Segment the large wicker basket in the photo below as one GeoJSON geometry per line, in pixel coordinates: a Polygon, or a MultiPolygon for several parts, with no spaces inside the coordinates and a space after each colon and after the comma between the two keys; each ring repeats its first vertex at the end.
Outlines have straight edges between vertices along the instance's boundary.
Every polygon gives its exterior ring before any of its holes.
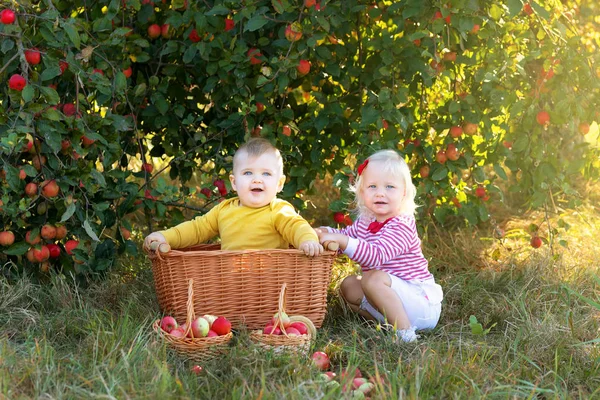
{"type": "Polygon", "coordinates": [[[164,340],[178,353],[182,356],[200,362],[207,361],[227,351],[229,343],[233,335],[231,332],[226,335],[215,337],[192,338],[187,336],[190,332],[193,320],[195,319],[195,315],[193,307],[193,299],[194,295],[193,288],[193,280],[190,278],[188,286],[188,294],[186,308],[186,337],[182,338],[174,336],[162,330],[160,326],[160,319],[153,322],[153,330],[164,340]]]}
{"type": "Polygon", "coordinates": [[[199,312],[223,316],[229,319],[235,328],[244,325],[249,329],[261,329],[265,323],[277,311],[279,292],[283,283],[287,282],[287,308],[290,315],[302,315],[312,320],[316,327],[320,327],[325,316],[327,289],[331,274],[331,268],[337,253],[329,251],[319,257],[308,257],[298,250],[291,249],[287,250],[274,249],[264,250],[226,251],[220,249],[220,245],[201,245],[181,250],[172,250],[166,253],[150,252],[155,286],[160,307],[165,313],[169,313],[177,319],[186,319],[187,282],[191,277],[194,281],[194,309],[199,312]]]}
{"type": "MultiPolygon", "coordinates": [[[[303,316],[295,316],[293,315],[289,317],[291,322],[301,321],[307,326],[309,333],[305,335],[288,335],[280,317],[276,319],[276,327],[280,328],[282,335],[266,334],[261,330],[255,330],[250,333],[250,339],[260,347],[277,352],[285,351],[289,351],[307,354],[310,348],[311,342],[316,336],[316,329],[311,320],[303,316]]],[[[281,316],[282,313],[286,312],[286,284],[284,283],[281,289],[278,302],[278,310],[276,315],[281,316]]]]}

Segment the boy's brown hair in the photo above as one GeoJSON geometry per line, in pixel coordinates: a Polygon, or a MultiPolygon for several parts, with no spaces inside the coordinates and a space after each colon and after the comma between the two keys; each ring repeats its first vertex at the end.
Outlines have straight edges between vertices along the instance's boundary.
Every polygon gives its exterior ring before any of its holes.
{"type": "Polygon", "coordinates": [[[236,159],[241,153],[245,152],[248,156],[253,158],[258,157],[266,153],[273,152],[279,160],[280,172],[283,176],[283,161],[279,150],[269,141],[263,138],[251,138],[238,149],[235,154],[233,158],[233,169],[235,169],[236,159]]]}

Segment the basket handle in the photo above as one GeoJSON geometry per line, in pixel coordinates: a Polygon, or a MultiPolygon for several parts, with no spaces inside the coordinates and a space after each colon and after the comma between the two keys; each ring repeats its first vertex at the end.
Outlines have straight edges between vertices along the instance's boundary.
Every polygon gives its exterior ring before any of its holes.
{"type": "Polygon", "coordinates": [[[329,240],[331,241],[326,241],[322,244],[325,249],[331,251],[336,251],[339,249],[339,245],[337,241],[333,241],[329,240]]]}
{"type": "MultiPolygon", "coordinates": [[[[276,314],[276,323],[275,327],[279,327],[282,333],[287,337],[288,335],[283,324],[281,316],[284,311],[285,313],[286,299],[286,295],[287,285],[284,281],[279,295],[278,306],[278,310],[276,314]]],[[[272,334],[274,330],[270,333],[272,334]]]]}
{"type": "Polygon", "coordinates": [[[194,310],[193,295],[193,279],[191,278],[189,279],[188,288],[187,310],[186,317],[186,328],[185,335],[186,337],[192,332],[191,338],[193,334],[191,328],[192,322],[195,318],[194,310]]]}

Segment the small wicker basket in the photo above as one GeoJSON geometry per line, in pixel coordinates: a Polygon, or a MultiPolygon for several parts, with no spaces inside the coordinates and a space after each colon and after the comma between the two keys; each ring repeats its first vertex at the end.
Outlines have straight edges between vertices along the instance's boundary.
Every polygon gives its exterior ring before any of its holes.
{"type": "Polygon", "coordinates": [[[214,337],[193,338],[187,337],[191,330],[192,321],[195,319],[193,304],[193,279],[190,279],[188,286],[188,299],[187,306],[186,327],[185,338],[176,337],[162,330],[160,326],[160,319],[153,322],[153,330],[175,350],[180,355],[198,362],[204,362],[224,353],[229,348],[228,344],[234,335],[231,332],[226,335],[214,337]]]}
{"type": "Polygon", "coordinates": [[[290,314],[303,315],[311,319],[317,328],[321,326],[326,310],[327,290],[331,275],[331,269],[337,253],[329,250],[319,257],[307,257],[301,250],[289,249],[249,250],[231,251],[220,250],[220,245],[203,245],[165,252],[150,251],[156,293],[161,310],[172,315],[177,319],[186,318],[187,284],[189,279],[194,279],[194,308],[203,312],[228,318],[236,329],[243,325],[250,329],[261,329],[277,308],[277,296],[282,284],[287,281],[288,287],[287,305],[290,314]]]}
{"type": "MultiPolygon", "coordinates": [[[[309,333],[305,335],[288,335],[280,317],[277,321],[276,327],[280,328],[282,335],[264,334],[262,330],[255,330],[250,332],[250,340],[263,348],[273,350],[276,352],[287,351],[293,351],[307,354],[310,349],[311,342],[316,336],[316,329],[311,320],[303,316],[289,316],[291,322],[302,322],[307,326],[309,333]]],[[[286,299],[286,282],[281,287],[278,303],[278,308],[277,315],[281,315],[285,311],[286,299]]]]}

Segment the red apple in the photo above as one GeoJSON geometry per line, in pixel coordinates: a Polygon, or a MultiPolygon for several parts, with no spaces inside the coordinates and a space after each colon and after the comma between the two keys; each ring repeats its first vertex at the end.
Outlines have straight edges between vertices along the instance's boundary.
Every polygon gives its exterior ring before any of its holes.
{"type": "Polygon", "coordinates": [[[142,164],[142,170],[148,173],[148,174],[152,173],[153,169],[153,168],[152,164],[150,164],[145,162],[145,163],[142,164]]]}
{"type": "Polygon", "coordinates": [[[295,23],[293,24],[287,25],[284,34],[287,40],[291,41],[289,42],[294,42],[300,40],[302,37],[301,27],[299,24],[295,23]]]}
{"type": "Polygon", "coordinates": [[[41,237],[47,240],[51,240],[56,238],[56,228],[52,225],[48,224],[46,224],[42,226],[40,233],[41,237]]]}
{"type": "Polygon", "coordinates": [[[281,335],[282,333],[280,328],[278,327],[274,327],[273,325],[269,324],[263,330],[263,334],[277,335],[281,335]]]}
{"type": "Polygon", "coordinates": [[[291,137],[291,127],[290,129],[289,125],[284,125],[282,129],[282,134],[289,137],[290,135],[291,137]]]}
{"type": "Polygon", "coordinates": [[[194,374],[199,375],[201,372],[202,374],[203,369],[202,367],[198,365],[194,365],[191,370],[194,374]]]}
{"type": "Polygon", "coordinates": [[[88,147],[95,143],[95,139],[91,139],[86,136],[82,136],[81,141],[83,146],[87,148],[88,147]]]}
{"type": "Polygon", "coordinates": [[[13,24],[15,21],[16,17],[14,11],[13,11],[9,9],[4,9],[0,14],[0,22],[3,24],[13,24]]]}
{"type": "Polygon", "coordinates": [[[24,52],[26,60],[30,65],[36,65],[40,63],[41,59],[41,53],[36,49],[29,49],[24,52]]]}
{"type": "Polygon", "coordinates": [[[198,34],[197,30],[195,29],[191,29],[193,30],[189,33],[188,38],[194,43],[200,42],[201,38],[198,34]]]}
{"type": "Polygon", "coordinates": [[[166,316],[161,319],[160,326],[162,330],[168,333],[170,333],[175,329],[178,327],[177,321],[171,316],[166,316]]]}
{"type": "Polygon", "coordinates": [[[207,335],[207,337],[217,337],[219,336],[215,331],[211,330],[210,329],[207,335]]]}
{"type": "Polygon", "coordinates": [[[52,243],[46,245],[49,251],[50,258],[56,258],[60,257],[60,252],[61,252],[60,248],[61,247],[56,244],[52,243]]]}
{"type": "Polygon", "coordinates": [[[9,80],[9,88],[14,90],[21,91],[22,91],[27,84],[26,80],[22,76],[18,74],[13,74],[9,80]]]}
{"type": "Polygon", "coordinates": [[[213,323],[211,327],[211,329],[215,332],[220,336],[229,334],[231,331],[231,322],[229,321],[224,317],[218,317],[213,323]]]}
{"type": "Polygon", "coordinates": [[[32,198],[36,196],[38,192],[38,187],[36,183],[32,182],[29,182],[25,187],[25,193],[28,197],[32,198]]]}
{"type": "Polygon", "coordinates": [[[362,377],[357,377],[359,378],[353,378],[352,385],[353,389],[355,390],[365,383],[369,383],[367,379],[362,377]]]}
{"type": "Polygon", "coordinates": [[[57,225],[56,228],[56,235],[55,239],[60,240],[64,239],[65,238],[67,234],[67,230],[65,226],[63,225],[57,225]]]}
{"type": "Polygon", "coordinates": [[[450,143],[447,147],[445,153],[448,159],[448,160],[455,161],[459,159],[460,158],[460,154],[456,148],[456,146],[454,143],[450,143]]]}
{"type": "Polygon", "coordinates": [[[151,39],[155,39],[159,37],[161,34],[161,26],[160,26],[157,24],[153,24],[149,26],[147,30],[149,38],[151,39]]]}
{"type": "Polygon", "coordinates": [[[300,322],[293,322],[290,324],[290,328],[293,328],[297,330],[302,335],[308,334],[308,329],[306,325],[304,323],[300,322]]]}
{"type": "Polygon", "coordinates": [[[64,245],[66,251],[68,255],[73,255],[73,250],[78,247],[79,242],[75,240],[68,240],[64,245]]]}
{"type": "Polygon", "coordinates": [[[163,24],[161,27],[161,33],[162,37],[167,39],[171,37],[171,33],[170,26],[169,24],[163,24]]]}
{"type": "Polygon", "coordinates": [[[541,238],[537,236],[533,236],[530,242],[530,244],[533,248],[537,248],[541,247],[543,243],[541,238]]]}
{"type": "Polygon", "coordinates": [[[227,32],[235,28],[235,23],[232,19],[228,18],[226,19],[225,20],[225,32],[227,32]]]}
{"type": "Polygon", "coordinates": [[[484,198],[486,195],[487,194],[485,188],[480,186],[478,187],[477,187],[475,191],[475,195],[480,198],[484,198]]]}
{"type": "Polygon", "coordinates": [[[256,105],[256,113],[259,114],[263,112],[265,108],[264,104],[259,102],[257,102],[256,105]]]}
{"type": "Polygon", "coordinates": [[[298,64],[297,69],[298,73],[302,76],[305,75],[310,72],[311,67],[311,63],[307,60],[303,60],[305,59],[299,61],[299,66],[298,64]]]}
{"type": "Polygon", "coordinates": [[[43,262],[49,259],[50,255],[49,249],[45,246],[40,246],[42,247],[34,247],[32,253],[34,258],[36,262],[43,262]]]}
{"type": "Polygon", "coordinates": [[[590,126],[588,123],[582,122],[584,123],[580,123],[578,127],[579,132],[583,135],[587,135],[588,132],[589,134],[590,126]]]}
{"type": "Polygon", "coordinates": [[[68,103],[63,105],[62,112],[67,116],[71,116],[75,115],[76,111],[76,107],[74,104],[68,103]]]}
{"type": "Polygon", "coordinates": [[[49,181],[44,181],[41,186],[42,188],[42,193],[45,197],[50,198],[56,197],[59,193],[60,189],[55,180],[51,180],[49,181]]]}
{"type": "Polygon", "coordinates": [[[324,371],[328,369],[330,365],[330,361],[328,356],[326,353],[319,351],[313,353],[311,357],[313,363],[319,370],[324,371]]]}
{"type": "Polygon", "coordinates": [[[550,116],[548,112],[544,111],[540,111],[536,116],[536,119],[537,123],[543,126],[544,126],[550,123],[550,116]]]}
{"type": "Polygon", "coordinates": [[[476,134],[478,130],[478,125],[474,123],[469,122],[465,122],[463,125],[463,130],[467,135],[471,135],[471,136],[476,134]]]}
{"type": "Polygon", "coordinates": [[[175,337],[180,338],[185,338],[185,331],[180,327],[179,327],[170,331],[169,334],[175,337]]]}
{"type": "Polygon", "coordinates": [[[447,160],[447,156],[444,150],[439,150],[436,154],[436,161],[440,163],[440,164],[444,164],[447,160]]]}
{"type": "Polygon", "coordinates": [[[132,70],[131,66],[126,69],[122,70],[122,71],[126,78],[130,78],[132,75],[132,70]]]}
{"type": "Polygon", "coordinates": [[[38,233],[35,237],[32,237],[32,233],[31,231],[27,231],[26,233],[25,240],[28,244],[35,245],[40,243],[41,241],[41,237],[38,233]]]}
{"type": "Polygon", "coordinates": [[[121,234],[124,240],[129,240],[129,239],[131,236],[131,232],[126,228],[122,226],[120,228],[121,234]]]}
{"type": "Polygon", "coordinates": [[[335,212],[333,218],[336,223],[340,224],[344,222],[345,217],[344,213],[340,212],[335,212]]]}
{"type": "Polygon", "coordinates": [[[4,232],[0,232],[0,245],[3,246],[10,246],[14,243],[15,239],[15,236],[13,232],[9,231],[2,231],[4,232]]]}
{"type": "Polygon", "coordinates": [[[419,171],[420,175],[422,178],[426,178],[428,177],[430,172],[430,167],[427,165],[425,165],[421,167],[419,171]]]}
{"type": "Polygon", "coordinates": [[[200,191],[205,197],[210,198],[212,195],[212,191],[209,189],[205,187],[206,188],[202,188],[200,191]]]}
{"type": "Polygon", "coordinates": [[[458,138],[461,136],[462,136],[463,131],[462,127],[458,126],[452,126],[450,129],[450,135],[454,138],[458,138]]]}
{"type": "Polygon", "coordinates": [[[247,53],[247,55],[250,59],[250,63],[253,65],[261,64],[263,62],[257,57],[261,57],[262,55],[258,49],[254,48],[250,48],[247,53]]]}
{"type": "Polygon", "coordinates": [[[291,327],[286,328],[285,330],[287,334],[287,335],[294,336],[300,336],[301,334],[297,329],[290,326],[291,327]]]}
{"type": "Polygon", "coordinates": [[[65,61],[61,61],[63,60],[59,61],[59,67],[61,72],[61,76],[64,72],[64,71],[68,69],[69,64],[65,61]]]}
{"type": "Polygon", "coordinates": [[[523,12],[528,15],[531,15],[533,12],[533,10],[530,4],[529,3],[525,3],[523,7],[523,12]]]}
{"type": "Polygon", "coordinates": [[[316,0],[304,0],[304,5],[306,8],[310,8],[316,5],[316,0]]]}

